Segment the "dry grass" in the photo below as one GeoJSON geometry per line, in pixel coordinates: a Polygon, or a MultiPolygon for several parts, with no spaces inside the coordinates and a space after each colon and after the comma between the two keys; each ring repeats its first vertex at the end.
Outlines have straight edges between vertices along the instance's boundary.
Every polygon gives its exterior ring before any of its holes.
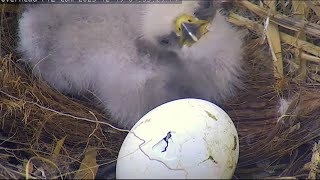
{"type": "MultiPolygon", "coordinates": [[[[246,64],[245,89],[240,90],[236,98],[222,104],[235,123],[240,137],[240,156],[235,178],[319,178],[319,147],[318,143],[320,134],[320,96],[318,85],[320,80],[319,67],[320,50],[319,5],[316,1],[299,1],[295,2],[275,1],[264,4],[252,3],[248,1],[236,1],[229,10],[229,21],[238,26],[249,29],[246,53],[246,64]],[[291,100],[287,109],[283,114],[278,113],[280,98],[291,100]]],[[[110,163],[115,160],[126,132],[108,124],[108,117],[89,102],[64,96],[32,76],[27,68],[21,63],[17,61],[18,54],[14,51],[15,43],[16,17],[11,14],[6,14],[1,17],[1,47],[2,54],[14,53],[2,57],[0,63],[0,177],[14,178],[25,177],[43,177],[42,173],[49,177],[56,177],[73,178],[88,147],[94,147],[98,150],[97,161],[98,166],[110,163]],[[64,140],[62,146],[56,146],[60,142],[64,140]]]]}
{"type": "Polygon", "coordinates": [[[23,161],[27,161],[31,157],[35,156],[51,159],[57,141],[66,136],[63,147],[62,153],[59,154],[59,158],[54,159],[55,163],[65,163],[58,166],[67,166],[62,169],[69,170],[68,166],[73,163],[79,163],[82,157],[86,147],[95,147],[99,149],[100,156],[99,159],[106,161],[115,159],[118,151],[125,134],[125,130],[118,129],[108,124],[106,118],[94,108],[91,104],[67,97],[54,90],[43,83],[31,78],[29,74],[20,65],[16,63],[9,57],[0,60],[1,79],[0,84],[1,128],[3,133],[7,138],[2,140],[7,143],[14,143],[18,147],[12,148],[4,148],[3,151],[10,152],[11,156],[25,152],[29,155],[23,159],[17,158],[23,161]]]}

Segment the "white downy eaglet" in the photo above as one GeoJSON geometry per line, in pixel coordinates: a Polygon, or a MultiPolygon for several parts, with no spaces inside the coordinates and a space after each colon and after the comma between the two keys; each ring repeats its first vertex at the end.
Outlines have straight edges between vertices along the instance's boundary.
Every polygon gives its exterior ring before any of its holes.
{"type": "Polygon", "coordinates": [[[46,81],[55,88],[64,93],[83,93],[89,90],[95,94],[98,100],[111,114],[120,126],[130,128],[148,111],[159,105],[172,100],[189,97],[209,100],[216,103],[233,95],[235,88],[241,86],[241,82],[242,36],[236,29],[232,27],[218,11],[215,3],[207,1],[183,1],[182,4],[120,4],[60,5],[38,5],[26,7],[19,22],[19,50],[22,54],[24,60],[32,65],[34,73],[46,81]],[[194,16],[210,21],[210,24],[199,21],[194,16]],[[208,29],[207,33],[202,33],[204,25],[208,29]]]}

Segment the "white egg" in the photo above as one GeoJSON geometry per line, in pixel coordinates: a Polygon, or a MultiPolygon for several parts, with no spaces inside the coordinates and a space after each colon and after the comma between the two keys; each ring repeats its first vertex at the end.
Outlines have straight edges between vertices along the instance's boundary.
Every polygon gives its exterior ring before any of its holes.
{"type": "Polygon", "coordinates": [[[225,111],[216,105],[204,100],[196,99],[181,99],[166,103],[154,109],[141,118],[130,131],[126,137],[121,147],[117,161],[116,174],[117,179],[137,178],[141,179],[158,178],[156,179],[171,178],[185,179],[200,178],[221,179],[232,178],[235,169],[237,164],[239,153],[239,144],[237,131],[232,121],[225,111]]]}

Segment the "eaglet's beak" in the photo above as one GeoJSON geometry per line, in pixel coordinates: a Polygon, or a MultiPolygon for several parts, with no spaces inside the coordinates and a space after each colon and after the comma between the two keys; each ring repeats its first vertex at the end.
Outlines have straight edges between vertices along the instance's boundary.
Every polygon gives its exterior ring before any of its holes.
{"type": "Polygon", "coordinates": [[[207,27],[209,23],[209,21],[203,20],[199,20],[193,17],[194,16],[182,15],[176,21],[175,27],[176,29],[176,33],[180,38],[180,45],[183,46],[185,45],[190,46],[194,43],[198,41],[204,34],[208,32],[207,27]]]}

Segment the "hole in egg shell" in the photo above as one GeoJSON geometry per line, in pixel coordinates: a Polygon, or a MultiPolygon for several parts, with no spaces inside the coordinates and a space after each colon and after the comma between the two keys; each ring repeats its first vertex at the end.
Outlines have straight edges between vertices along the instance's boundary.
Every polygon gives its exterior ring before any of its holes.
{"type": "Polygon", "coordinates": [[[169,154],[165,154],[170,147],[169,144],[174,143],[172,137],[172,133],[175,133],[171,131],[169,131],[166,136],[159,141],[159,142],[152,146],[152,149],[157,156],[161,157],[165,157],[166,160],[173,160],[177,158],[175,157],[170,157],[170,155],[169,154]]]}
{"type": "Polygon", "coordinates": [[[161,152],[165,152],[167,149],[169,145],[169,140],[172,136],[170,131],[169,131],[166,136],[155,145],[151,148],[156,151],[157,151],[161,150],[161,152]]]}

